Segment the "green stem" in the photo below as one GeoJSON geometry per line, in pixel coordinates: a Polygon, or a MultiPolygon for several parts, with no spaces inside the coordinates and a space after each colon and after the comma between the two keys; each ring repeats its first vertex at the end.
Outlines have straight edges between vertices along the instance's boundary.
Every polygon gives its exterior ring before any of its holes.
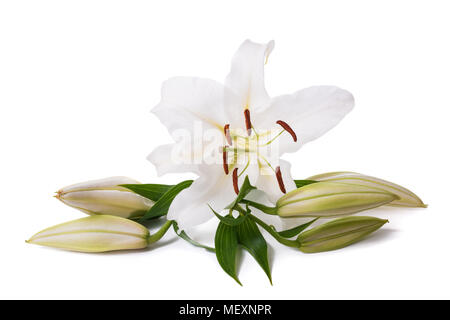
{"type": "Polygon", "coordinates": [[[236,204],[232,209],[231,207],[229,214],[231,215],[233,210],[235,210],[239,212],[241,216],[246,214],[247,213],[246,210],[245,210],[238,204],[236,204]]]}
{"type": "Polygon", "coordinates": [[[275,230],[264,222],[253,215],[249,214],[248,217],[255,221],[258,224],[264,229],[273,237],[279,242],[282,244],[290,247],[299,248],[300,246],[299,242],[293,240],[289,240],[284,238],[278,234],[275,230]]]}
{"type": "Polygon", "coordinates": [[[150,244],[156,242],[162,238],[171,226],[173,222],[174,221],[169,220],[155,233],[148,238],[148,243],[150,244]]]}
{"type": "Polygon", "coordinates": [[[262,211],[267,214],[272,215],[277,215],[277,207],[272,207],[266,206],[262,204],[248,200],[244,199],[240,201],[241,203],[246,204],[253,207],[258,209],[262,211]]]}

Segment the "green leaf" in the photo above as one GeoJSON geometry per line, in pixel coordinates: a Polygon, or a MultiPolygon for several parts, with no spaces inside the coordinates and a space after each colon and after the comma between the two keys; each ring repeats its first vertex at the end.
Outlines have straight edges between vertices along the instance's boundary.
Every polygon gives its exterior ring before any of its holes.
{"type": "Polygon", "coordinates": [[[239,218],[234,218],[231,214],[226,216],[223,216],[216,212],[212,207],[208,205],[209,207],[213,212],[216,217],[223,223],[229,226],[236,226],[241,224],[245,219],[245,215],[241,216],[237,217],[239,218]]]}
{"type": "Polygon", "coordinates": [[[144,215],[140,220],[141,221],[152,219],[166,215],[171,204],[174,198],[183,190],[191,185],[193,181],[191,180],[186,180],[172,187],[157,201],[155,203],[144,215]]]}
{"type": "Polygon", "coordinates": [[[239,193],[236,198],[231,204],[226,207],[226,209],[232,209],[248,195],[252,190],[256,189],[256,187],[252,186],[249,180],[247,175],[241,187],[240,188],[239,193]]]}
{"type": "Polygon", "coordinates": [[[156,202],[157,201],[174,185],[154,184],[123,184],[121,186],[126,188],[146,198],[156,202]]]}
{"type": "Polygon", "coordinates": [[[268,253],[267,244],[265,240],[254,221],[244,216],[244,221],[237,228],[238,239],[238,243],[242,245],[254,258],[258,263],[264,271],[268,277],[271,284],[272,284],[271,272],[268,260],[268,253]]]}
{"type": "Polygon", "coordinates": [[[181,238],[193,245],[207,250],[213,252],[215,252],[215,249],[208,246],[202,244],[194,240],[188,236],[184,230],[180,232],[177,224],[174,220],[173,223],[173,227],[176,234],[181,238]]]}
{"type": "Polygon", "coordinates": [[[216,256],[219,263],[223,270],[234,279],[235,279],[238,284],[242,285],[237,276],[236,266],[237,260],[238,238],[236,230],[236,227],[229,226],[221,222],[220,222],[217,229],[215,237],[215,244],[216,256]]]}
{"type": "Polygon", "coordinates": [[[281,231],[277,233],[280,235],[286,238],[291,238],[299,234],[317,220],[320,218],[316,218],[306,223],[287,230],[281,231]]]}
{"type": "Polygon", "coordinates": [[[294,180],[295,183],[297,188],[303,187],[303,186],[318,182],[319,181],[311,180],[294,180]]]}
{"type": "Polygon", "coordinates": [[[301,245],[296,241],[294,240],[290,240],[283,237],[272,227],[268,225],[263,221],[259,219],[255,216],[251,214],[248,214],[248,218],[251,219],[265,230],[276,240],[282,244],[291,247],[297,248],[301,245]]]}
{"type": "Polygon", "coordinates": [[[263,204],[252,201],[250,200],[244,199],[239,203],[246,204],[247,206],[251,206],[258,209],[267,214],[272,215],[277,215],[277,207],[272,207],[264,205],[263,204]]]}

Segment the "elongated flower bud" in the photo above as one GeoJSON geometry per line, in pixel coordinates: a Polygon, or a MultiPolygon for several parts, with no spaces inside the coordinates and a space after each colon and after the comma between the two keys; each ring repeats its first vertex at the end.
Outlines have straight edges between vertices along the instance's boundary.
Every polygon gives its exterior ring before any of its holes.
{"type": "Polygon", "coordinates": [[[359,216],[353,216],[336,219],[306,231],[300,234],[297,239],[300,244],[299,248],[302,252],[309,253],[314,253],[339,249],[347,246],[360,240],[364,237],[382,227],[389,220],[385,220],[373,217],[359,216]]]}
{"type": "Polygon", "coordinates": [[[409,190],[401,186],[388,181],[373,177],[352,172],[331,172],[310,177],[309,179],[319,181],[339,182],[362,185],[381,189],[394,194],[400,197],[387,205],[393,206],[416,207],[426,207],[422,200],[415,194],[409,190]]]}
{"type": "Polygon", "coordinates": [[[150,236],[148,229],[136,222],[120,217],[105,215],[100,215],[82,218],[53,226],[35,234],[27,242],[29,243],[75,251],[84,252],[102,252],[118,250],[138,249],[148,247],[150,236]]]}
{"type": "Polygon", "coordinates": [[[57,192],[56,197],[64,203],[91,215],[104,214],[118,216],[126,218],[137,219],[144,215],[154,203],[150,200],[143,197],[119,185],[124,184],[136,184],[140,183],[130,178],[122,177],[112,177],[108,178],[89,181],[68,186],[61,189],[57,192]]]}
{"type": "Polygon", "coordinates": [[[377,207],[389,203],[398,198],[396,195],[382,190],[365,186],[341,183],[333,182],[318,182],[301,187],[286,194],[277,201],[277,214],[282,217],[326,217],[346,215],[377,207]]]}

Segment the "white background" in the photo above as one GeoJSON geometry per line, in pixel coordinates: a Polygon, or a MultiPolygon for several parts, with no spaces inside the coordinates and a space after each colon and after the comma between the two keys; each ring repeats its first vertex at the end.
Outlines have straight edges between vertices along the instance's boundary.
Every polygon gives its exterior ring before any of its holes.
{"type": "MultiPolygon", "coordinates": [[[[248,299],[353,298],[449,298],[450,243],[449,180],[449,152],[450,8],[447,1],[168,1],[0,1],[0,138],[1,143],[0,298],[244,298],[248,299]],[[40,229],[84,215],[52,198],[53,192],[67,184],[115,175],[125,175],[144,182],[171,183],[185,179],[187,175],[158,177],[146,157],[155,146],[171,141],[165,129],[149,111],[159,100],[161,81],[179,75],[201,76],[222,81],[227,73],[232,55],[246,37],[261,42],[275,39],[276,47],[266,68],[266,88],[273,97],[312,85],[327,84],[337,85],[352,92],[356,100],[355,110],[329,133],[286,158],[293,163],[293,176],[299,178],[334,170],[351,170],[391,180],[412,189],[430,205],[428,209],[375,210],[367,213],[389,218],[390,223],[367,240],[339,251],[309,255],[279,245],[270,240],[274,285],[270,287],[262,269],[245,253],[239,274],[244,286],[240,287],[220,269],[213,254],[192,246],[170,233],[157,246],[145,251],[104,254],[81,254],[28,245],[23,242],[40,229]]],[[[206,225],[192,234],[201,241],[209,241],[215,226],[206,225]]]]}

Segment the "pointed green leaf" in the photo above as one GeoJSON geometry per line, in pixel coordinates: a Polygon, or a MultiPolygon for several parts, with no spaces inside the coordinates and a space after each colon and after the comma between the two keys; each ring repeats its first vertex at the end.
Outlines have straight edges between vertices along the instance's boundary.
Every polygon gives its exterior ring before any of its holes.
{"type": "Polygon", "coordinates": [[[123,184],[121,186],[126,188],[146,198],[156,202],[157,201],[174,185],[154,184],[123,184]]]}
{"type": "Polygon", "coordinates": [[[237,225],[238,243],[240,244],[251,254],[261,267],[264,271],[268,277],[271,284],[272,284],[271,272],[268,260],[268,253],[267,244],[265,240],[254,221],[244,216],[244,220],[238,227],[237,225]]]}
{"type": "Polygon", "coordinates": [[[234,279],[241,285],[242,285],[237,276],[236,265],[238,242],[236,227],[228,226],[222,222],[220,222],[217,229],[215,237],[215,244],[216,256],[219,263],[223,270],[234,279]]]}
{"type": "Polygon", "coordinates": [[[287,230],[282,231],[278,232],[280,236],[287,238],[291,238],[299,234],[313,223],[320,218],[316,218],[306,223],[287,230]]]}
{"type": "Polygon", "coordinates": [[[235,207],[240,202],[253,190],[257,188],[253,186],[252,187],[249,180],[247,175],[241,187],[240,188],[239,193],[236,198],[231,204],[226,207],[226,209],[231,209],[235,207]]]}
{"type": "Polygon", "coordinates": [[[226,216],[223,216],[216,212],[212,207],[208,205],[213,212],[216,217],[223,223],[229,226],[236,226],[240,224],[244,221],[245,217],[245,215],[243,216],[239,216],[238,218],[234,218],[231,214],[226,216]]]}
{"type": "Polygon", "coordinates": [[[185,231],[182,231],[180,232],[177,224],[174,220],[173,222],[173,227],[176,234],[181,238],[193,245],[207,250],[213,252],[215,252],[215,249],[208,246],[202,244],[192,239],[187,235],[185,231]]]}
{"type": "Polygon", "coordinates": [[[297,188],[299,188],[306,185],[318,182],[314,180],[294,180],[295,183],[297,188]]]}
{"type": "Polygon", "coordinates": [[[183,190],[191,185],[193,181],[191,180],[186,180],[172,187],[157,201],[155,203],[145,214],[140,220],[141,221],[152,219],[166,215],[171,204],[174,198],[183,190]]]}
{"type": "Polygon", "coordinates": [[[299,248],[299,243],[296,241],[287,239],[279,235],[279,234],[275,229],[273,226],[268,225],[263,221],[259,219],[255,216],[251,214],[248,214],[248,218],[252,220],[259,225],[265,230],[275,239],[282,244],[291,247],[299,248]]]}

